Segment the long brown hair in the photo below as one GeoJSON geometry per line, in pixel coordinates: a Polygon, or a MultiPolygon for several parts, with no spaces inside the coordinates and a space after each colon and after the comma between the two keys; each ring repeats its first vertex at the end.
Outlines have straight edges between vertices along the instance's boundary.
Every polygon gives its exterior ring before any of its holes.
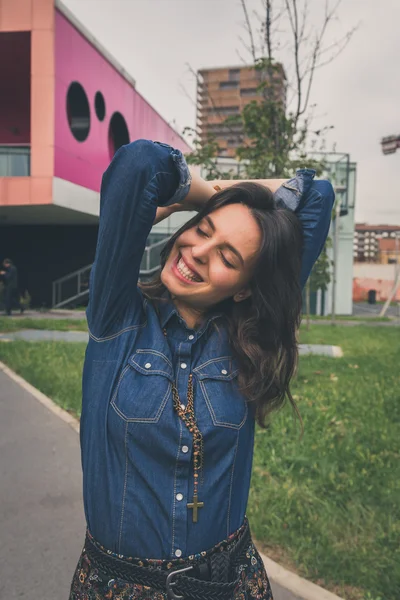
{"type": "MultiPolygon", "coordinates": [[[[222,207],[230,204],[241,203],[248,206],[262,233],[262,241],[253,276],[249,284],[252,295],[242,302],[234,302],[231,297],[212,308],[225,314],[231,347],[239,367],[239,388],[249,402],[253,403],[257,420],[261,426],[265,426],[266,416],[272,411],[281,407],[287,397],[295,410],[296,416],[300,417],[298,410],[290,390],[290,381],[296,370],[298,355],[296,335],[301,316],[301,298],[300,277],[302,246],[302,228],[295,214],[287,209],[276,205],[271,191],[258,184],[248,182],[234,185],[215,194],[200,212],[179,229],[168,241],[161,255],[161,271],[177,239],[185,231],[197,225],[205,216],[222,207]]],[[[140,284],[143,293],[154,302],[160,299],[166,290],[158,273],[152,281],[140,284]]]]}

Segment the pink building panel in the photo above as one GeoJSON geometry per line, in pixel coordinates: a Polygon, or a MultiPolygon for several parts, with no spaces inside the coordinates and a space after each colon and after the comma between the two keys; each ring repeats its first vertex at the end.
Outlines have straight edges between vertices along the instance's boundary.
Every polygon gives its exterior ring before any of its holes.
{"type": "Polygon", "coordinates": [[[186,152],[190,150],[185,142],[130,84],[100,53],[58,10],[55,19],[55,156],[54,175],[60,178],[96,191],[100,190],[101,178],[111,159],[108,134],[111,117],[116,112],[122,113],[128,129],[130,141],[142,138],[148,138],[168,143],[186,152]],[[81,142],[77,141],[70,130],[67,113],[67,92],[72,82],[79,82],[85,90],[90,108],[90,130],[87,138],[81,142]],[[105,101],[105,117],[102,122],[97,117],[94,103],[96,92],[101,92],[105,101]]]}

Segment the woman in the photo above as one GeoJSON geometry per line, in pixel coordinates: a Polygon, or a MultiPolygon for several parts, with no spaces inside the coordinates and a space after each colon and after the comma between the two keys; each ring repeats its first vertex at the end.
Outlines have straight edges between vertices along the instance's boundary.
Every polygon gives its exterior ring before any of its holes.
{"type": "Polygon", "coordinates": [[[81,436],[85,512],[88,528],[85,545],[72,582],[70,599],[146,599],[225,600],[269,599],[273,597],[260,557],[252,543],[245,513],[250,483],[255,421],[263,425],[267,414],[287,397],[293,402],[288,385],[296,367],[296,331],[300,321],[301,289],[322,247],[328,231],[333,200],[332,186],[327,182],[313,182],[314,171],[301,170],[291,182],[274,181],[255,183],[218,182],[223,189],[216,193],[212,184],[190,174],[181,152],[164,144],[141,140],[119,149],[103,179],[98,243],[90,287],[90,300],[87,312],[90,336],[84,367],[81,436]],[[175,211],[196,209],[200,212],[173,236],[163,251],[161,275],[153,283],[137,286],[141,259],[152,224],[175,211]]]}

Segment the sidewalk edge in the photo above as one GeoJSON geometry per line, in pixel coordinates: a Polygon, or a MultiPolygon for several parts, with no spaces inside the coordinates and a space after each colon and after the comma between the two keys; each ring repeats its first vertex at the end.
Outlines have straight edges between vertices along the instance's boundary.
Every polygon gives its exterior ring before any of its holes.
{"type": "MultiPolygon", "coordinates": [[[[307,600],[343,600],[342,598],[299,576],[283,567],[263,554],[260,553],[269,577],[274,582],[294,595],[296,599],[307,600]]],[[[49,410],[59,417],[71,427],[79,434],[79,421],[74,417],[54,403],[52,400],[0,361],[0,370],[4,373],[29,393],[39,402],[49,410]]]]}
{"type": "Polygon", "coordinates": [[[78,420],[69,413],[56,404],[48,397],[12,370],[2,362],[0,360],[0,370],[33,396],[38,401],[49,410],[59,417],[70,426],[79,434],[80,429],[78,420]]]}
{"type": "Polygon", "coordinates": [[[294,595],[295,598],[299,600],[343,600],[342,598],[323,588],[307,580],[288,570],[269,558],[264,554],[260,553],[270,580],[294,595]]]}

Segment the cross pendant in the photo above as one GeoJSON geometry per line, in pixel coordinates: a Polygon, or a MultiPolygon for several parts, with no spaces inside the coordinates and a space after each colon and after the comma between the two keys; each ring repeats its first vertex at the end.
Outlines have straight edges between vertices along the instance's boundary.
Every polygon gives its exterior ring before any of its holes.
{"type": "Polygon", "coordinates": [[[204,507],[204,503],[198,501],[198,497],[196,493],[193,497],[193,502],[187,504],[187,508],[192,509],[193,509],[193,523],[197,523],[198,521],[198,508],[200,508],[204,507]]]}

